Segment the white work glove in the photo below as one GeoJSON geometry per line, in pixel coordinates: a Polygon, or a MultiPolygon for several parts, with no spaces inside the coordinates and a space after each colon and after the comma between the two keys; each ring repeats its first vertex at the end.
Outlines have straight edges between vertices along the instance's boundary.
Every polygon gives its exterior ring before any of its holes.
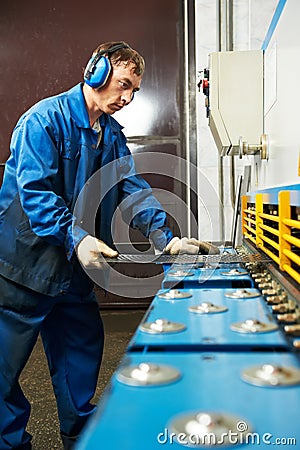
{"type": "Polygon", "coordinates": [[[90,235],[85,236],[77,247],[77,252],[78,258],[82,265],[87,269],[102,269],[104,260],[102,256],[110,257],[114,257],[118,256],[118,252],[112,249],[108,246],[102,241],[90,235]]]}
{"type": "Polygon", "coordinates": [[[219,254],[219,248],[207,242],[201,241],[194,238],[187,238],[185,237],[181,239],[178,237],[174,237],[168,244],[164,249],[164,253],[168,253],[172,255],[183,254],[219,254]]]}

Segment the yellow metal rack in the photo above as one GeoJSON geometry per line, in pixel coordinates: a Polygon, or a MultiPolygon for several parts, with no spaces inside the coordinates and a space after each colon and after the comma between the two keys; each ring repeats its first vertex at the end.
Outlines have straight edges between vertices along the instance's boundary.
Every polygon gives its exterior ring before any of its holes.
{"type": "Polygon", "coordinates": [[[242,197],[242,231],[244,238],[250,240],[256,247],[264,252],[279,266],[280,270],[288,273],[296,282],[300,284],[300,185],[290,187],[292,189],[278,188],[248,194],[242,197]]]}

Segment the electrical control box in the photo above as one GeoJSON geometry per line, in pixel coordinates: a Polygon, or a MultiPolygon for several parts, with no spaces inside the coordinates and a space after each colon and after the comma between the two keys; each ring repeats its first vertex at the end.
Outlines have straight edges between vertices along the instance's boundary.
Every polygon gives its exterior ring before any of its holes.
{"type": "Polygon", "coordinates": [[[264,104],[263,81],[263,51],[242,51],[214,52],[209,55],[209,104],[208,115],[210,128],[218,149],[222,156],[236,154],[253,154],[261,149],[261,142],[264,131],[264,104]]]}

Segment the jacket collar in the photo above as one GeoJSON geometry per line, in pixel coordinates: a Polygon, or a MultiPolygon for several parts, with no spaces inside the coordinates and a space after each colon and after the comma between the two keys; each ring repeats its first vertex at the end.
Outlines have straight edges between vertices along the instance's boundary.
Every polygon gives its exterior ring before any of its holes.
{"type": "MultiPolygon", "coordinates": [[[[82,128],[91,128],[90,125],[84,97],[83,92],[83,83],[81,82],[76,85],[67,92],[67,97],[68,103],[71,113],[72,118],[73,118],[78,126],[82,128]]],[[[105,120],[107,126],[108,124],[114,134],[118,132],[123,128],[114,118],[109,115],[105,114],[105,120]]]]}

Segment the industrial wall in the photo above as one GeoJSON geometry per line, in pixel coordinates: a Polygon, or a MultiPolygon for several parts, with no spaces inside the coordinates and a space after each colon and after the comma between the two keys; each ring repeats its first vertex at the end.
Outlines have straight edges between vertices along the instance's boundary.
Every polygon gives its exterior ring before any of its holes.
{"type": "MultiPolygon", "coordinates": [[[[16,0],[1,0],[0,7],[0,109],[1,113],[0,128],[0,162],[4,164],[9,154],[9,143],[12,130],[16,122],[22,113],[39,99],[56,94],[69,88],[82,80],[83,69],[95,47],[100,43],[112,40],[125,40],[146,58],[146,70],[141,91],[121,118],[127,136],[145,136],[170,137],[180,140],[180,106],[179,81],[180,48],[180,18],[181,2],[172,0],[144,2],[130,0],[125,3],[119,0],[106,4],[104,9],[101,1],[93,1],[85,6],[80,2],[69,0],[30,0],[23,2],[16,0]]],[[[177,152],[168,147],[166,151],[177,152]]]]}
{"type": "MultiPolygon", "coordinates": [[[[0,0],[0,187],[6,161],[8,157],[11,133],[18,119],[26,110],[40,99],[60,93],[82,81],[83,70],[93,51],[100,43],[110,41],[126,41],[143,55],[146,61],[146,69],[141,88],[130,105],[115,118],[122,124],[132,152],[139,157],[138,170],[144,169],[144,176],[152,186],[162,192],[160,200],[169,212],[170,226],[176,231],[177,224],[171,218],[179,216],[182,233],[186,234],[185,226],[187,214],[181,214],[180,198],[184,203],[186,186],[178,181],[180,174],[175,175],[177,161],[185,158],[185,145],[181,136],[186,135],[183,108],[184,73],[183,68],[183,2],[179,0],[154,0],[150,2],[134,0],[106,2],[93,0],[86,4],[70,0],[29,0],[25,2],[18,0],[0,0]],[[171,160],[167,167],[172,176],[165,176],[160,154],[166,154],[171,160]],[[149,152],[153,153],[151,157],[140,157],[149,152]]],[[[128,238],[128,226],[115,226],[115,242],[122,243],[128,238]]],[[[142,234],[134,230],[129,237],[134,244],[145,245],[142,234]]],[[[140,275],[135,266],[132,270],[133,278],[140,275]]],[[[143,297],[143,285],[135,295],[143,297]]]]}
{"type": "MultiPolygon", "coordinates": [[[[238,156],[220,158],[208,126],[204,105],[204,96],[200,93],[197,100],[198,124],[198,158],[200,167],[209,183],[216,187],[222,207],[212,199],[205,197],[205,186],[201,186],[199,200],[200,222],[199,229],[203,239],[210,238],[212,223],[219,222],[219,239],[230,239],[234,197],[234,188],[238,175],[243,175],[245,166],[251,166],[251,180],[249,189],[253,191],[261,188],[300,183],[299,167],[300,132],[298,116],[298,108],[300,97],[299,83],[300,71],[300,38],[297,22],[300,16],[300,3],[296,0],[279,1],[275,0],[240,0],[233,3],[233,50],[260,50],[266,44],[264,55],[265,76],[264,85],[265,132],[269,140],[269,159],[263,161],[257,156],[245,156],[240,160],[238,156]]],[[[223,36],[220,36],[219,20],[221,12],[217,6],[226,3],[213,0],[197,0],[196,5],[196,30],[197,68],[199,72],[208,65],[208,55],[212,52],[219,51],[223,36]]],[[[227,85],[229,91],[234,89],[234,78],[231,85],[227,85]]],[[[251,84],[247,88],[251,90],[251,84]]]]}

